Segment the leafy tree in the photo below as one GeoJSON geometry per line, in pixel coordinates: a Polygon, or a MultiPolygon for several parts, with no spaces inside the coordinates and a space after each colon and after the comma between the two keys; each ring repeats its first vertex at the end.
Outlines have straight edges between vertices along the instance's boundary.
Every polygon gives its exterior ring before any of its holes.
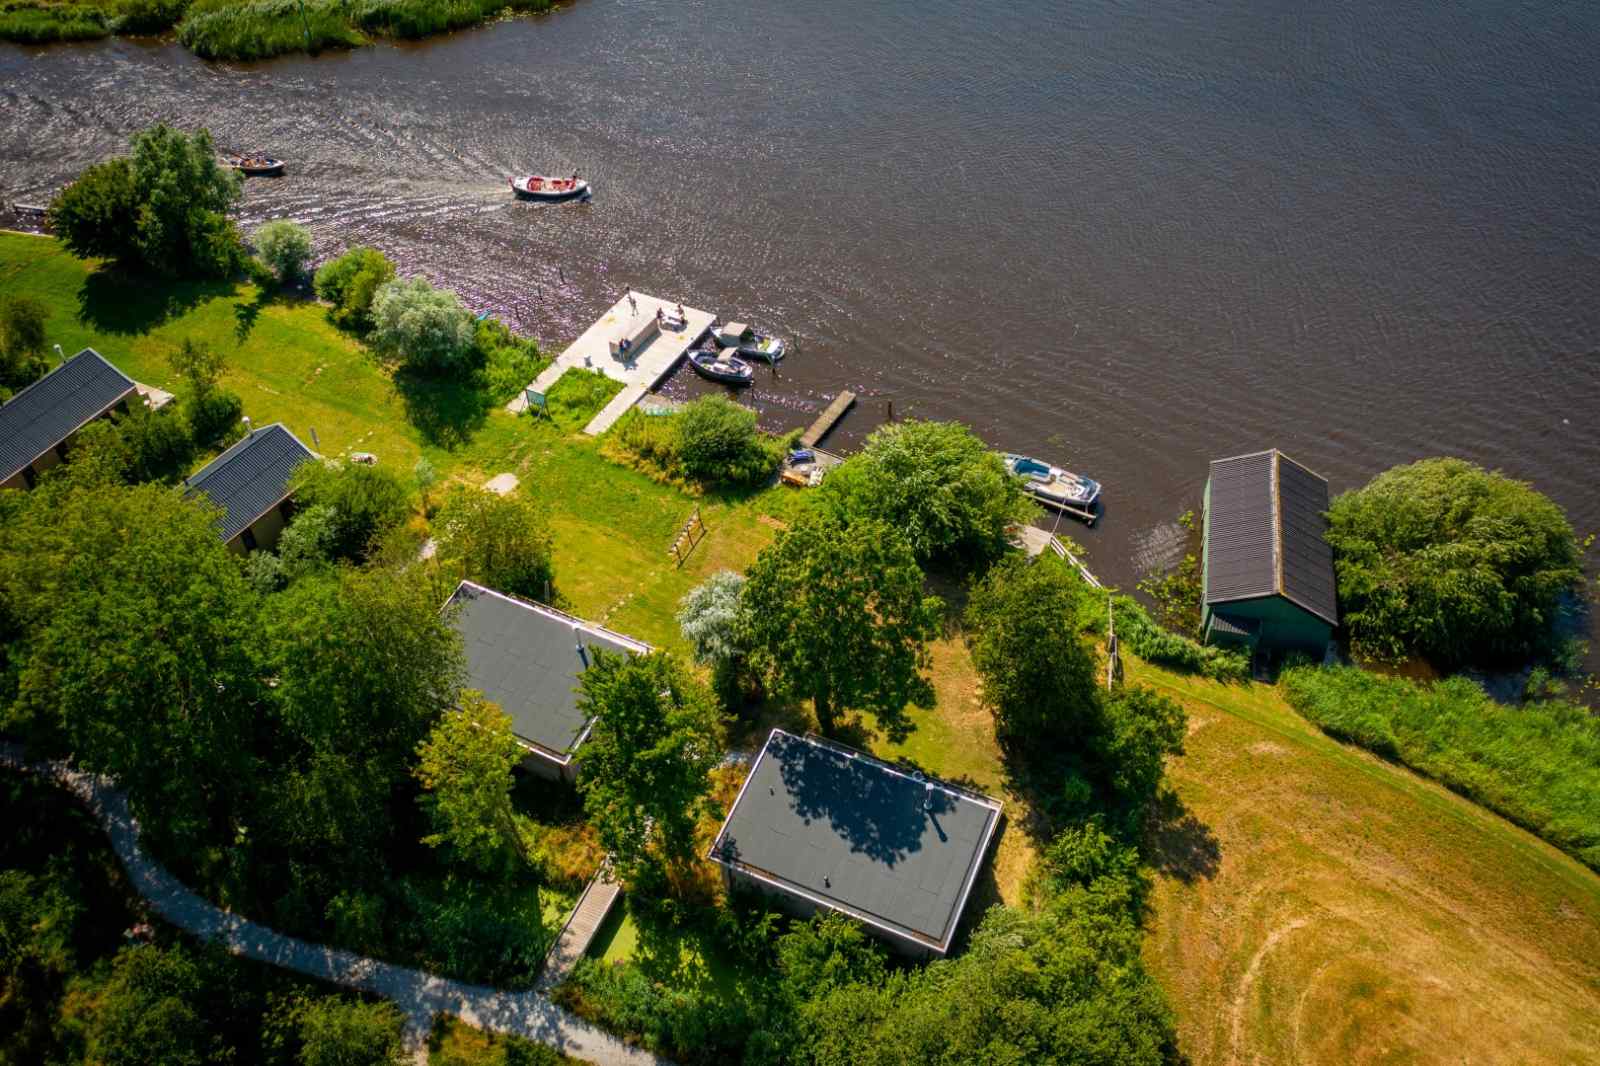
{"type": "Polygon", "coordinates": [[[461,860],[489,874],[504,868],[508,855],[524,852],[511,800],[513,770],[522,757],[522,749],[514,738],[509,717],[496,705],[470,690],[458,711],[443,715],[418,750],[419,760],[415,774],[425,790],[420,801],[435,831],[422,840],[431,847],[449,847],[461,860]]]}
{"type": "Polygon", "coordinates": [[[333,534],[331,550],[336,558],[355,560],[364,558],[378,538],[405,521],[410,512],[409,494],[398,476],[387,469],[376,466],[311,459],[302,464],[296,474],[297,498],[302,505],[310,507],[325,506],[333,511],[333,534]]]}
{"type": "Polygon", "coordinates": [[[137,405],[130,414],[118,422],[117,428],[127,446],[129,462],[129,476],[135,482],[158,481],[174,483],[189,465],[194,452],[188,429],[181,417],[169,410],[152,411],[137,405]]]}
{"type": "Polygon", "coordinates": [[[678,417],[680,441],[679,458],[689,478],[708,483],[759,484],[771,475],[779,459],[777,448],[764,445],[757,429],[757,413],[723,396],[715,395],[699,399],[686,406],[678,417]]]}
{"type": "Polygon", "coordinates": [[[892,721],[909,701],[926,695],[927,684],[919,672],[928,662],[926,643],[937,634],[940,600],[923,594],[923,579],[908,541],[895,528],[871,519],[845,523],[833,514],[815,513],[804,516],[761,553],[751,570],[741,598],[752,652],[771,673],[780,689],[811,697],[821,730],[832,731],[838,709],[863,708],[892,721]]]}
{"type": "Polygon", "coordinates": [[[1035,514],[1017,479],[1008,472],[1001,457],[987,448],[967,427],[959,423],[909,420],[882,426],[869,437],[862,451],[830,474],[822,489],[822,501],[844,516],[878,519],[904,533],[919,562],[962,569],[982,568],[1008,551],[1007,528],[1035,514]]]}
{"type": "Polygon", "coordinates": [[[268,221],[256,229],[252,236],[260,257],[281,284],[288,285],[300,279],[303,275],[312,250],[310,233],[305,227],[287,219],[268,221]]]}
{"type": "Polygon", "coordinates": [[[995,717],[997,734],[1020,750],[1053,751],[1060,745],[1083,741],[1100,727],[1095,658],[1080,636],[1078,578],[1050,559],[1034,564],[1014,556],[996,565],[970,595],[966,620],[974,664],[983,682],[983,699],[995,717]]]}
{"type": "Polygon", "coordinates": [[[405,1060],[402,1038],[403,1017],[393,1004],[386,1002],[368,1002],[330,996],[307,1001],[299,1012],[300,1066],[400,1066],[405,1060]]]}
{"type": "Polygon", "coordinates": [[[1169,697],[1143,685],[1121,685],[1105,702],[1106,731],[1100,740],[1097,755],[1106,769],[1109,786],[1122,807],[1137,816],[1155,796],[1162,782],[1166,757],[1182,753],[1187,723],[1186,715],[1181,706],[1169,697]]]}
{"type": "Polygon", "coordinates": [[[474,319],[453,292],[436,289],[423,278],[388,281],[377,290],[371,305],[371,316],[374,324],[372,342],[379,350],[400,360],[407,368],[426,373],[449,373],[466,370],[476,355],[474,319]]]}
{"type": "Polygon", "coordinates": [[[177,350],[169,353],[168,360],[170,367],[183,378],[191,395],[198,397],[207,394],[216,388],[226,368],[226,358],[205,342],[186,337],[177,350]]]}
{"type": "Polygon", "coordinates": [[[1580,556],[1571,525],[1555,503],[1528,485],[1458,459],[1438,458],[1390,469],[1360,490],[1340,495],[1331,506],[1328,539],[1334,550],[1341,612],[1355,652],[1377,660],[1396,660],[1415,653],[1447,667],[1479,660],[1505,661],[1527,656],[1547,643],[1564,598],[1581,584],[1580,556]]]}
{"type": "Polygon", "coordinates": [[[541,512],[527,497],[512,493],[504,496],[487,491],[458,485],[451,489],[433,523],[439,541],[438,558],[459,567],[462,575],[488,587],[536,599],[544,599],[553,576],[551,531],[541,512]]]}
{"type": "Polygon", "coordinates": [[[425,516],[429,511],[429,492],[436,484],[438,480],[438,474],[433,464],[424,456],[419,456],[413,467],[413,477],[422,499],[423,509],[425,516]]]}
{"type": "Polygon", "coordinates": [[[45,354],[47,339],[45,326],[49,312],[42,302],[27,295],[11,295],[0,299],[0,391],[0,400],[41,377],[50,369],[45,354]]]}
{"type": "Polygon", "coordinates": [[[379,289],[395,277],[394,264],[375,248],[362,246],[353,248],[319,268],[314,277],[314,288],[318,296],[332,304],[331,316],[338,325],[361,331],[372,327],[371,311],[374,296],[379,289]]]}
{"type": "Polygon", "coordinates": [[[254,586],[263,593],[271,593],[303,576],[323,569],[331,562],[336,534],[337,514],[331,506],[321,505],[298,510],[280,537],[276,552],[258,551],[250,553],[245,562],[246,572],[254,586]]]}
{"type": "Polygon", "coordinates": [[[266,674],[277,679],[270,708],[288,747],[262,819],[264,833],[290,854],[326,870],[380,875],[399,825],[390,804],[395,795],[409,784],[416,749],[446,710],[458,705],[463,665],[459,637],[441,615],[430,585],[417,573],[345,570],[300,580],[268,600],[265,623],[271,654],[266,674]]]}
{"type": "Polygon", "coordinates": [[[189,136],[161,123],[134,136],[131,159],[116,159],[93,166],[54,199],[49,210],[50,225],[74,254],[84,258],[112,258],[127,267],[147,269],[166,276],[226,277],[240,265],[244,256],[238,232],[227,213],[241,195],[242,178],[219,164],[209,133],[203,130],[189,136]]]}
{"type": "Polygon", "coordinates": [[[169,354],[168,363],[185,381],[185,393],[181,401],[181,409],[188,424],[191,437],[197,445],[205,447],[241,432],[242,400],[235,394],[220,387],[219,382],[226,369],[225,357],[205,342],[186,337],[179,349],[169,354]]]}
{"type": "Polygon", "coordinates": [[[217,534],[214,509],[182,498],[163,486],[86,485],[70,475],[57,484],[41,486],[0,539],[0,584],[7,587],[6,605],[23,636],[6,653],[20,670],[15,718],[47,746],[73,751],[82,766],[115,775],[130,794],[135,810],[171,841],[191,842],[229,828],[247,794],[254,762],[249,746],[263,693],[256,600],[217,534]]]}
{"type": "Polygon", "coordinates": [[[87,1060],[112,1066],[141,1066],[152,1061],[179,1066],[202,1066],[227,1050],[216,1041],[198,1005],[202,997],[202,973],[192,958],[181,948],[163,949],[154,945],[140,945],[120,951],[113,964],[111,974],[87,1027],[87,1060]]]}
{"type": "Polygon", "coordinates": [[[716,714],[705,691],[666,653],[658,652],[633,658],[590,649],[591,663],[580,679],[578,708],[593,719],[591,736],[583,747],[578,785],[590,820],[621,875],[631,880],[652,865],[652,844],[669,866],[683,866],[694,859],[693,829],[710,790],[709,773],[720,759],[716,714]]]}
{"type": "Polygon", "coordinates": [[[714,689],[725,707],[735,706],[740,699],[743,673],[741,666],[749,650],[744,644],[745,632],[740,613],[740,597],[745,584],[744,576],[733,571],[723,570],[714,573],[682,599],[677,617],[683,637],[689,643],[694,661],[712,669],[714,689]]]}

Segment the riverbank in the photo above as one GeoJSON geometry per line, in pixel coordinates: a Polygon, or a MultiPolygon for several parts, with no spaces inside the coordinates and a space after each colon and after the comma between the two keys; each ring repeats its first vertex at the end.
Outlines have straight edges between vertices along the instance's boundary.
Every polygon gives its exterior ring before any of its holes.
{"type": "Polygon", "coordinates": [[[555,6],[555,0],[257,0],[8,0],[0,6],[0,40],[28,43],[85,40],[111,36],[152,36],[174,33],[183,45],[204,59],[257,60],[283,55],[362,47],[380,38],[408,40],[443,34],[502,17],[543,13],[555,6]]]}

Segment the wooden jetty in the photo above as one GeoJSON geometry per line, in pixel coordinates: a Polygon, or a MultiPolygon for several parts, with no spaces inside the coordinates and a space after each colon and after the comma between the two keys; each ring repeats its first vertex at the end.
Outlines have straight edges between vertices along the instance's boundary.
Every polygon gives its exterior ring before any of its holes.
{"type": "Polygon", "coordinates": [[[856,395],[848,390],[842,390],[802,435],[799,440],[799,446],[803,448],[814,448],[820,442],[856,401],[856,395]]]}
{"type": "Polygon", "coordinates": [[[541,990],[552,988],[564,979],[578,959],[583,956],[620,896],[622,891],[613,876],[610,864],[606,861],[587,886],[546,957],[543,970],[536,985],[541,990]]]}

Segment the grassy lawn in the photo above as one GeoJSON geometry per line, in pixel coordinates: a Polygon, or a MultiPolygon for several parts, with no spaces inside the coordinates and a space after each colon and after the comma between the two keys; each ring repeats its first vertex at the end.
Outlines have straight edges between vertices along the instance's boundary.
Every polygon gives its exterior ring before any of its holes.
{"type": "Polygon", "coordinates": [[[1600,1054],[1600,879],[1560,852],[1469,802],[1406,771],[1330,740],[1290,710],[1272,686],[1222,686],[1133,663],[1128,676],[1157,686],[1183,701],[1191,715],[1186,755],[1173,761],[1170,776],[1185,809],[1172,811],[1156,837],[1164,860],[1146,955],[1178,1011],[1182,1047],[1196,1065],[1242,1062],[1597,1062],[1600,1054]]]}

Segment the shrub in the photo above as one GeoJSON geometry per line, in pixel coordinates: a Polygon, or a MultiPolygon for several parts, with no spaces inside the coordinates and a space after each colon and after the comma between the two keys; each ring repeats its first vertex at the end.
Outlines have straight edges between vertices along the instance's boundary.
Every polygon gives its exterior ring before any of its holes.
{"type": "Polygon", "coordinates": [[[208,59],[249,60],[265,59],[284,54],[357,47],[368,40],[350,24],[339,0],[313,0],[302,5],[300,0],[257,0],[241,3],[229,0],[199,0],[191,5],[178,28],[179,41],[198,55],[208,59]]]}
{"type": "Polygon", "coordinates": [[[336,558],[355,560],[364,558],[377,539],[405,520],[410,511],[409,495],[397,475],[383,468],[350,463],[328,462],[312,459],[303,463],[296,475],[300,485],[296,496],[303,507],[327,506],[332,512],[331,554],[336,558]]]}
{"type": "Polygon", "coordinates": [[[1438,458],[1390,469],[1360,490],[1343,494],[1332,503],[1328,539],[1334,550],[1341,611],[1353,651],[1362,656],[1391,661],[1416,653],[1446,667],[1479,660],[1504,661],[1547,649],[1562,600],[1582,583],[1576,539],[1564,514],[1554,502],[1528,485],[1458,459],[1438,458]]]}
{"type": "Polygon", "coordinates": [[[193,443],[202,447],[228,443],[242,433],[242,400],[236,393],[220,388],[213,388],[199,395],[186,397],[181,404],[193,443]]]}
{"type": "Polygon", "coordinates": [[[183,418],[167,409],[155,413],[140,406],[119,424],[119,429],[128,447],[131,477],[137,481],[174,481],[185,471],[193,456],[192,436],[183,418]]]}
{"type": "MultiPolygon", "coordinates": [[[[1244,682],[1250,678],[1249,659],[1243,651],[1212,645],[1203,645],[1190,638],[1173,633],[1158,626],[1139,603],[1131,597],[1119,594],[1112,597],[1116,634],[1122,647],[1148,662],[1184,672],[1194,673],[1223,682],[1244,682]]],[[[1098,622],[1103,625],[1106,613],[1103,608],[1098,611],[1098,622]]],[[[1097,605],[1103,604],[1103,598],[1097,594],[1092,598],[1097,605]]]]}
{"type": "Polygon", "coordinates": [[[998,454],[991,451],[963,424],[912,420],[882,426],[869,437],[863,450],[830,474],[821,491],[823,502],[843,515],[875,518],[899,529],[911,542],[919,563],[947,566],[960,570],[983,567],[1008,551],[1007,530],[1012,524],[1029,519],[1037,512],[998,454]]]}
{"type": "Polygon", "coordinates": [[[426,373],[448,373],[463,371],[474,361],[475,320],[454,293],[436,289],[423,278],[389,281],[378,289],[372,301],[373,343],[381,351],[400,360],[406,367],[426,373]]]}
{"type": "Polygon", "coordinates": [[[49,313],[44,304],[30,296],[12,295],[0,300],[0,391],[1,398],[30,384],[48,372],[46,323],[49,313]]]}
{"type": "Polygon", "coordinates": [[[285,218],[266,222],[255,230],[253,237],[258,254],[280,284],[289,285],[299,280],[303,275],[312,250],[310,234],[305,227],[285,218]]]}
{"type": "Polygon", "coordinates": [[[758,430],[756,413],[722,396],[712,395],[692,402],[679,414],[677,427],[680,438],[679,454],[683,469],[688,476],[703,483],[724,483],[732,485],[759,485],[770,477],[781,459],[780,450],[765,444],[758,430]]]}
{"type": "Polygon", "coordinates": [[[694,661],[712,669],[713,688],[724,708],[734,709],[742,702],[743,686],[741,663],[747,653],[740,613],[740,595],[745,583],[744,575],[723,569],[711,575],[682,599],[677,617],[684,638],[689,643],[694,661]]]}
{"type": "Polygon", "coordinates": [[[313,284],[318,297],[334,305],[330,314],[336,324],[359,331],[372,328],[371,307],[376,291],[395,276],[394,264],[376,249],[362,246],[352,249],[325,264],[316,271],[313,284]]]}
{"type": "Polygon", "coordinates": [[[631,459],[647,473],[661,480],[673,481],[685,477],[681,458],[682,440],[680,429],[681,415],[676,413],[665,415],[651,415],[635,407],[619,419],[605,439],[603,447],[612,458],[624,461],[631,459]]]}
{"type": "Polygon", "coordinates": [[[403,1061],[402,1029],[405,1020],[396,1005],[386,1002],[367,1002],[339,997],[326,997],[306,1002],[299,1012],[300,1066],[396,1066],[403,1061]]]}
{"type": "Polygon", "coordinates": [[[549,364],[535,341],[512,333],[503,323],[491,318],[478,323],[476,329],[475,344],[483,359],[482,375],[484,391],[489,404],[502,404],[517,396],[549,364]]]}
{"type": "Polygon", "coordinates": [[[53,200],[48,213],[51,226],[73,253],[84,258],[111,258],[128,267],[141,267],[165,276],[227,277],[244,261],[243,245],[228,213],[241,195],[241,177],[220,165],[208,131],[187,135],[159,123],[132,138],[132,159],[117,159],[92,166],[53,200]]]}
{"type": "Polygon", "coordinates": [[[497,590],[542,600],[547,598],[553,574],[552,558],[553,542],[551,531],[541,512],[527,497],[513,494],[502,496],[485,490],[456,485],[441,507],[434,524],[439,541],[439,558],[460,566],[462,575],[497,590]]]}
{"type": "Polygon", "coordinates": [[[1585,707],[1558,698],[1508,706],[1496,703],[1467,678],[1457,677],[1434,683],[1374,675],[1358,668],[1297,666],[1285,671],[1281,681],[1290,704],[1329,734],[1397,759],[1546,839],[1594,869],[1600,870],[1600,721],[1585,707]]]}

